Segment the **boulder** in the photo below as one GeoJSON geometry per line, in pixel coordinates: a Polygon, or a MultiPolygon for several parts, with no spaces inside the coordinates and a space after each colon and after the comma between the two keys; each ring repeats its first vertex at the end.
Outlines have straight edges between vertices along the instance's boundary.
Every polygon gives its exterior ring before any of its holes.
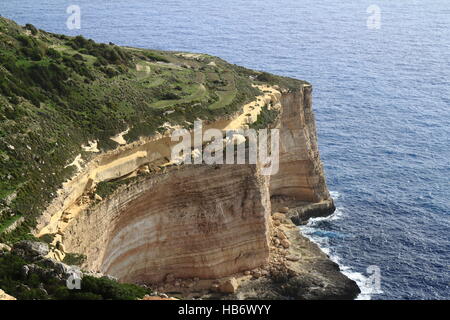
{"type": "Polygon", "coordinates": [[[10,295],[9,295],[2,290],[0,288],[0,300],[17,300],[16,298],[10,295]]]}
{"type": "Polygon", "coordinates": [[[57,249],[56,249],[52,252],[54,252],[54,257],[55,255],[56,260],[60,261],[64,260],[65,254],[61,251],[57,249]]]}
{"type": "Polygon", "coordinates": [[[15,244],[12,250],[13,253],[22,257],[27,260],[35,261],[40,259],[46,256],[49,252],[49,248],[48,244],[41,242],[25,240],[26,241],[21,241],[15,244]]]}
{"type": "Polygon", "coordinates": [[[289,208],[287,207],[283,207],[279,209],[279,212],[284,213],[288,213],[289,212],[289,208]]]}
{"type": "Polygon", "coordinates": [[[225,293],[231,294],[236,292],[237,288],[238,288],[238,284],[237,280],[233,277],[231,277],[220,284],[218,288],[220,292],[225,293]]]}
{"type": "Polygon", "coordinates": [[[281,245],[286,249],[290,247],[290,242],[286,239],[282,240],[281,241],[281,245]]]}
{"type": "Polygon", "coordinates": [[[300,260],[300,256],[298,255],[288,255],[287,257],[286,255],[286,260],[290,261],[295,262],[300,260]]]}
{"type": "Polygon", "coordinates": [[[0,252],[3,251],[11,251],[11,247],[5,244],[1,243],[0,244],[0,252]]]}
{"type": "Polygon", "coordinates": [[[285,214],[281,213],[275,213],[274,215],[273,213],[272,219],[275,220],[283,221],[285,218],[285,214]]]}
{"type": "Polygon", "coordinates": [[[277,238],[281,240],[283,240],[287,239],[286,234],[285,236],[284,232],[280,231],[278,231],[276,235],[277,238]]]}
{"type": "Polygon", "coordinates": [[[45,258],[41,260],[41,263],[45,266],[53,270],[55,275],[59,278],[66,278],[73,275],[77,275],[79,278],[83,278],[83,274],[78,266],[71,266],[50,258],[45,258]]]}

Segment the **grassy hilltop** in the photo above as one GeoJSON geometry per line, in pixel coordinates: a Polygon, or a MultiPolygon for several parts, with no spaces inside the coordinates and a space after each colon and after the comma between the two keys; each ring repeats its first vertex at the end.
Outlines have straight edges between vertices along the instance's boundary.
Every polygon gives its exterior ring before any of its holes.
{"type": "Polygon", "coordinates": [[[53,34],[37,29],[33,25],[20,26],[0,16],[0,242],[12,243],[18,240],[32,237],[29,232],[35,223],[35,219],[55,195],[56,190],[74,173],[74,166],[65,167],[81,152],[84,159],[89,159],[89,153],[84,153],[81,146],[91,140],[98,140],[99,149],[104,151],[118,146],[109,138],[130,127],[125,139],[129,142],[137,140],[141,136],[150,136],[161,130],[164,123],[180,124],[187,127],[197,118],[209,120],[235,112],[244,104],[260,93],[251,83],[269,82],[287,88],[299,87],[303,82],[254,71],[233,65],[213,56],[198,54],[189,54],[121,47],[111,44],[98,44],[81,36],[73,37],[53,34]],[[3,232],[19,219],[24,221],[12,232],[3,232]]]}

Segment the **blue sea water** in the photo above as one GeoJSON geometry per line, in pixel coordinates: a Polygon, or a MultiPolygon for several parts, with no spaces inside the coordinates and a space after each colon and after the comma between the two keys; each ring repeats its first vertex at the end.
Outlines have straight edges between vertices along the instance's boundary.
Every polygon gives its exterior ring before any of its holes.
{"type": "Polygon", "coordinates": [[[383,299],[450,299],[450,2],[446,0],[369,0],[352,1],[348,0],[255,0],[239,1],[175,0],[127,1],[73,0],[69,1],[51,0],[6,0],[0,2],[0,14],[24,24],[31,23],[49,31],[71,35],[81,34],[94,40],[138,47],[207,53],[219,56],[231,62],[252,68],[307,80],[314,85],[314,107],[317,121],[321,156],[325,166],[328,184],[336,199],[338,210],[331,218],[313,220],[301,230],[318,243],[363,287],[368,274],[367,268],[372,265],[380,267],[382,293],[365,292],[362,298],[383,299]],[[73,4],[81,7],[81,30],[68,30],[66,7],[73,4]],[[370,15],[366,8],[376,4],[381,10],[381,29],[368,29],[366,21],[370,15]]]}

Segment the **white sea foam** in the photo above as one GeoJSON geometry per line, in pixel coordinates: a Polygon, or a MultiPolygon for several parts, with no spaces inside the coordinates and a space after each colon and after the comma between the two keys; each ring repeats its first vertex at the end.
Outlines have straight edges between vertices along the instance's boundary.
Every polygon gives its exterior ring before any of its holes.
{"type": "MultiPolygon", "coordinates": [[[[373,292],[373,288],[370,284],[368,277],[361,273],[353,271],[351,267],[343,265],[340,260],[338,256],[334,254],[329,254],[330,259],[339,265],[341,272],[345,275],[352,280],[354,280],[362,292],[357,296],[356,300],[370,300],[372,296],[373,292]]],[[[328,247],[327,250],[329,252],[332,250],[328,247]]]]}
{"type": "MultiPolygon", "coordinates": [[[[335,212],[331,216],[323,217],[311,218],[307,225],[299,227],[302,234],[318,245],[323,252],[328,255],[331,260],[338,264],[342,273],[352,280],[356,282],[361,291],[361,293],[357,296],[356,300],[370,300],[372,295],[373,289],[369,284],[367,277],[361,273],[353,271],[351,267],[342,264],[339,257],[335,254],[334,254],[329,242],[329,237],[317,235],[317,231],[319,231],[318,225],[323,221],[333,221],[341,219],[345,216],[345,209],[342,207],[337,207],[335,212]]],[[[336,201],[340,196],[339,192],[331,191],[330,194],[336,201]]]]}
{"type": "Polygon", "coordinates": [[[308,226],[312,226],[313,227],[323,221],[333,221],[341,219],[345,216],[345,211],[343,207],[337,207],[334,213],[331,215],[323,217],[310,218],[308,224],[308,226]]]}
{"type": "Polygon", "coordinates": [[[335,200],[339,199],[341,195],[339,192],[335,191],[330,191],[330,196],[335,200]]]}

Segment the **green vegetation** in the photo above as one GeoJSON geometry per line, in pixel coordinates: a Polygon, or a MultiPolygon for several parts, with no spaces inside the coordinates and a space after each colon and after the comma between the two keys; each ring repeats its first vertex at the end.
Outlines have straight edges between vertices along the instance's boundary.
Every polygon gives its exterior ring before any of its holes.
{"type": "Polygon", "coordinates": [[[90,140],[98,140],[98,147],[103,151],[115,148],[117,144],[109,138],[130,127],[125,139],[130,143],[142,136],[150,136],[161,130],[163,123],[168,122],[188,127],[198,118],[208,120],[235,113],[242,105],[254,99],[260,92],[251,85],[266,81],[288,88],[300,87],[303,82],[258,72],[230,64],[218,58],[206,55],[185,55],[178,53],[122,47],[111,44],[99,44],[82,36],[72,37],[48,33],[29,25],[22,27],[7,19],[0,17],[0,242],[13,243],[18,240],[35,238],[29,233],[36,223],[36,218],[56,195],[56,190],[75,173],[75,168],[67,165],[80,153],[85,161],[94,155],[82,150],[81,145],[90,140]],[[11,233],[1,232],[22,215],[26,219],[11,233]],[[17,195],[13,200],[5,201],[13,192],[17,195]]]}
{"type": "Polygon", "coordinates": [[[171,61],[162,55],[155,52],[146,51],[148,52],[144,52],[145,57],[152,61],[156,61],[169,63],[171,61]]]}
{"type": "Polygon", "coordinates": [[[138,179],[138,177],[132,177],[132,178],[116,180],[108,181],[101,182],[97,184],[96,191],[97,194],[103,198],[105,198],[109,196],[110,195],[121,186],[130,184],[132,182],[138,179]]]}
{"type": "Polygon", "coordinates": [[[46,243],[50,245],[53,241],[56,235],[57,234],[46,234],[44,235],[39,238],[41,242],[42,242],[46,243]]]}
{"type": "Polygon", "coordinates": [[[116,281],[106,278],[97,278],[90,276],[84,276],[81,282],[81,290],[69,290],[66,285],[65,280],[60,280],[52,274],[52,270],[41,267],[43,271],[30,273],[27,277],[23,273],[23,268],[27,263],[23,258],[10,253],[2,253],[0,256],[0,286],[4,291],[20,300],[30,300],[34,299],[45,300],[49,299],[66,300],[99,300],[103,299],[112,300],[133,300],[141,298],[147,294],[151,294],[150,290],[131,284],[121,284],[116,281]]]}
{"type": "Polygon", "coordinates": [[[62,262],[68,265],[74,265],[81,266],[86,259],[86,256],[82,254],[70,253],[66,253],[66,254],[62,262]]]}
{"type": "Polygon", "coordinates": [[[3,232],[14,223],[20,219],[22,217],[19,215],[14,215],[16,216],[8,217],[2,216],[3,220],[2,222],[1,220],[0,230],[0,234],[3,232]]]}
{"type": "Polygon", "coordinates": [[[261,129],[269,128],[273,125],[277,118],[279,113],[278,111],[273,109],[269,109],[267,105],[261,108],[261,111],[258,116],[256,121],[254,123],[250,124],[250,128],[258,130],[261,129]]]}

